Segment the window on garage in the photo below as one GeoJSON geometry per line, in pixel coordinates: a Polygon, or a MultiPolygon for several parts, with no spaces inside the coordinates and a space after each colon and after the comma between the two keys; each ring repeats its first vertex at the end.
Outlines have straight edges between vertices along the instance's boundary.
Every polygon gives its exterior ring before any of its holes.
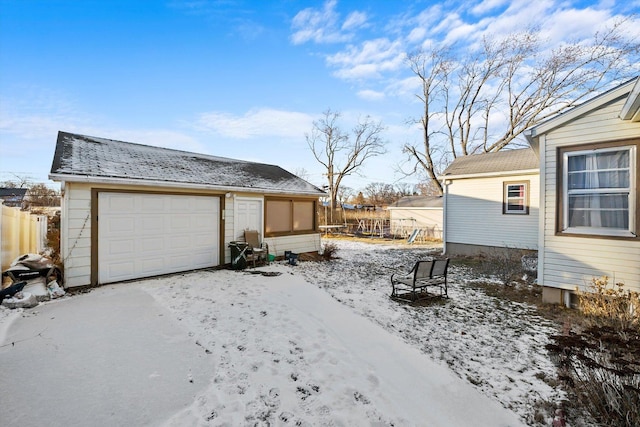
{"type": "Polygon", "coordinates": [[[300,199],[265,198],[265,236],[274,236],[290,234],[300,234],[316,231],[317,220],[316,219],[316,200],[300,199]]]}

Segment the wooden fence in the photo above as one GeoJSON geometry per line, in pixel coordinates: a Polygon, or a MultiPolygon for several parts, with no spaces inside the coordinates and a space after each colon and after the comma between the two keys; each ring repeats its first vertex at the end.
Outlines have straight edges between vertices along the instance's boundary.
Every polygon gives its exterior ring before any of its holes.
{"type": "Polygon", "coordinates": [[[9,267],[11,262],[16,258],[27,253],[40,253],[46,248],[47,228],[47,217],[43,215],[34,215],[16,208],[0,205],[1,210],[0,221],[0,245],[1,251],[0,258],[2,271],[9,267]]]}

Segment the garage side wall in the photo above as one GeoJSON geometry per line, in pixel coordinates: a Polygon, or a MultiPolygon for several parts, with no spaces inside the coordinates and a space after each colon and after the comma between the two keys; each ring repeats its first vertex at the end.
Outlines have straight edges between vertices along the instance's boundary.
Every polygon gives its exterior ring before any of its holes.
{"type": "Polygon", "coordinates": [[[85,286],[91,284],[91,187],[87,185],[72,184],[66,183],[62,200],[61,245],[61,256],[64,267],[64,277],[65,287],[85,286]]]}

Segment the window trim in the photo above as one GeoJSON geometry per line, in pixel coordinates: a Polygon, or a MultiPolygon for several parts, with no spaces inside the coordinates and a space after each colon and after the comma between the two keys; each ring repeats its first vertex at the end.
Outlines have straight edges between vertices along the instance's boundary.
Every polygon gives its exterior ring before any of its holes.
{"type": "Polygon", "coordinates": [[[640,139],[615,141],[557,148],[557,159],[558,165],[557,169],[556,200],[556,234],[583,237],[591,237],[611,239],[637,239],[640,226],[640,199],[637,194],[640,187],[640,176],[638,172],[640,139]],[[629,228],[625,230],[602,227],[564,227],[568,222],[568,160],[570,156],[582,155],[595,152],[607,152],[629,150],[630,154],[629,211],[629,228]]]}
{"type": "Polygon", "coordinates": [[[314,199],[299,197],[265,197],[264,202],[264,223],[265,237],[276,237],[294,235],[301,235],[319,232],[318,225],[318,218],[317,214],[318,206],[318,200],[314,199]],[[289,202],[289,214],[290,219],[289,230],[285,231],[269,232],[267,230],[269,226],[269,219],[268,206],[269,202],[289,202]],[[312,229],[296,230],[295,226],[294,203],[313,203],[313,212],[312,229]]]}
{"type": "Polygon", "coordinates": [[[530,209],[530,180],[520,180],[518,181],[507,181],[503,182],[503,209],[502,211],[503,215],[529,215],[530,209]],[[524,186],[524,196],[522,197],[524,205],[524,210],[522,211],[508,209],[510,196],[509,198],[508,194],[509,186],[513,186],[515,185],[520,185],[524,186]]]}

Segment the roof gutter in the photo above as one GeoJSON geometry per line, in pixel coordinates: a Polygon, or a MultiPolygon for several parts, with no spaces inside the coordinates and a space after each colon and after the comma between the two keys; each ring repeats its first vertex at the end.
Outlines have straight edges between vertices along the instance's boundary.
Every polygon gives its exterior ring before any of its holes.
{"type": "Polygon", "coordinates": [[[91,183],[117,185],[158,186],[173,188],[183,188],[197,190],[211,190],[225,192],[261,192],[275,194],[288,194],[307,195],[319,197],[325,194],[321,192],[303,191],[293,191],[254,187],[222,186],[207,184],[186,183],[170,181],[146,180],[142,181],[140,180],[83,175],[49,174],[49,179],[60,182],[91,183]]]}
{"type": "Polygon", "coordinates": [[[448,175],[443,175],[438,177],[439,181],[458,179],[478,178],[487,177],[499,177],[519,175],[524,175],[539,174],[539,169],[535,169],[519,170],[510,171],[494,172],[490,172],[470,174],[448,175]]]}

